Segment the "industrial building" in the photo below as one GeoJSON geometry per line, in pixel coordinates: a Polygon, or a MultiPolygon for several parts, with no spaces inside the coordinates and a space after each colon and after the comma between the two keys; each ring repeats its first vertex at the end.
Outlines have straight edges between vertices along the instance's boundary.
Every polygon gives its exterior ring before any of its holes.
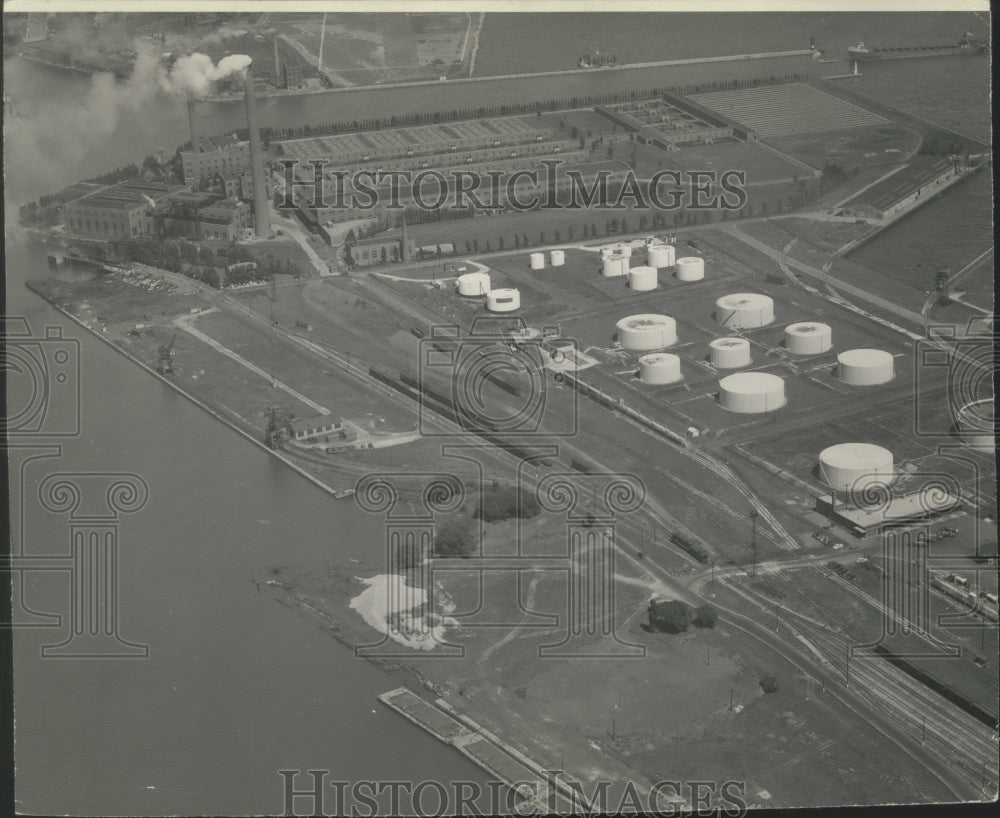
{"type": "Polygon", "coordinates": [[[174,195],[189,191],[185,186],[138,182],[122,182],[85,195],[65,204],[62,209],[66,233],[75,236],[112,241],[129,240],[150,232],[146,214],[174,195]]]}
{"type": "Polygon", "coordinates": [[[838,215],[864,219],[883,220],[905,210],[915,204],[921,197],[933,195],[939,187],[953,178],[959,171],[952,159],[944,158],[933,161],[927,157],[919,157],[914,162],[865,190],[846,204],[838,215]]]}
{"type": "Polygon", "coordinates": [[[192,149],[180,152],[183,177],[186,184],[195,186],[205,184],[209,179],[220,176],[224,178],[238,177],[250,169],[250,145],[248,141],[241,141],[234,135],[210,137],[195,137],[196,141],[192,149]]]}
{"type": "Polygon", "coordinates": [[[357,266],[372,266],[395,261],[405,261],[413,257],[416,248],[413,238],[402,229],[397,229],[369,238],[358,240],[348,248],[350,260],[357,266]]]}
{"type": "Polygon", "coordinates": [[[146,232],[159,237],[184,236],[197,240],[213,240],[231,242],[244,236],[246,230],[252,227],[252,213],[250,204],[237,199],[223,198],[216,194],[191,192],[174,195],[163,206],[149,211],[147,217],[149,226],[146,232]]]}

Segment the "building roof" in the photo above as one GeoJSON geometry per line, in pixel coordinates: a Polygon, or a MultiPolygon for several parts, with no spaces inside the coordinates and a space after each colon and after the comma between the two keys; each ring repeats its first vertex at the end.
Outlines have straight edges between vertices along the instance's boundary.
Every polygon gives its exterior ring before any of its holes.
{"type": "Polygon", "coordinates": [[[233,134],[209,137],[203,137],[198,140],[197,146],[193,146],[192,150],[180,152],[182,156],[189,155],[196,153],[211,153],[250,146],[248,142],[239,140],[237,136],[233,134]]]}
{"type": "Polygon", "coordinates": [[[126,210],[149,206],[149,200],[158,201],[189,190],[186,186],[139,182],[122,182],[83,196],[70,203],[74,205],[126,210]]]}
{"type": "Polygon", "coordinates": [[[932,182],[951,167],[951,162],[946,158],[935,160],[930,157],[919,157],[902,169],[857,196],[850,204],[863,203],[882,211],[889,210],[897,203],[925,185],[932,182]]]}
{"type": "Polygon", "coordinates": [[[334,428],[342,424],[340,418],[332,415],[323,415],[312,418],[296,419],[291,420],[289,425],[294,433],[314,431],[322,427],[327,426],[334,428]]]}

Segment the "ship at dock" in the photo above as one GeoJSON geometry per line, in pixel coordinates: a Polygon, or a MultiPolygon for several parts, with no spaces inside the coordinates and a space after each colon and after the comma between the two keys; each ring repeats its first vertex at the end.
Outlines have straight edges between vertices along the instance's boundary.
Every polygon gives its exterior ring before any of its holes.
{"type": "Polygon", "coordinates": [[[956,43],[945,45],[882,47],[868,48],[863,41],[847,49],[848,58],[853,61],[874,61],[942,56],[970,56],[989,53],[989,42],[976,38],[970,33],[966,33],[956,43]]]}

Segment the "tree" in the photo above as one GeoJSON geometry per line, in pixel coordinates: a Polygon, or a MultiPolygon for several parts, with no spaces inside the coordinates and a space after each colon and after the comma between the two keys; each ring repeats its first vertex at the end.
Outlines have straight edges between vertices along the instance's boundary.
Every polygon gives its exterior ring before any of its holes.
{"type": "Polygon", "coordinates": [[[714,628],[718,618],[718,614],[716,608],[708,602],[695,609],[693,620],[693,624],[700,628],[714,628]]]}
{"type": "Polygon", "coordinates": [[[472,520],[456,517],[445,521],[438,527],[434,541],[434,555],[445,557],[452,557],[456,556],[465,558],[472,554],[478,546],[475,535],[475,525],[472,520]]]}
{"type": "Polygon", "coordinates": [[[504,486],[495,480],[484,493],[481,505],[477,506],[474,515],[486,522],[499,521],[516,517],[521,518],[530,518],[535,516],[541,511],[536,496],[523,489],[519,489],[513,486],[504,486]]]}
{"type": "Polygon", "coordinates": [[[774,693],[779,689],[779,685],[775,676],[769,674],[764,676],[760,679],[759,683],[765,693],[774,693]]]}
{"type": "Polygon", "coordinates": [[[686,630],[691,620],[691,607],[680,600],[655,601],[651,600],[648,609],[650,628],[671,633],[679,633],[686,630]]]}

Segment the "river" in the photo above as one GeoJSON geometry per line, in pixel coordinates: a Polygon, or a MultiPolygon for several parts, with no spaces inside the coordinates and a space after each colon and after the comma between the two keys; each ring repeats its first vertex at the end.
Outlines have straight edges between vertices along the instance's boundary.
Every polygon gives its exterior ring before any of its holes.
{"type": "MultiPolygon", "coordinates": [[[[50,469],[64,471],[110,470],[139,473],[150,487],[149,503],[121,524],[120,615],[123,636],[151,646],[146,660],[40,659],[38,645],[62,638],[53,629],[15,631],[18,810],[23,812],[122,815],[279,813],[285,809],[279,768],[328,769],[336,779],[485,780],[480,770],[376,703],[374,695],[400,683],[321,632],[313,621],[277,604],[250,581],[275,566],[306,569],[338,560],[338,541],[382,543],[382,529],[348,502],[336,502],[66,320],[22,286],[27,278],[46,274],[44,259],[6,236],[8,312],[28,318],[36,335],[53,324],[82,345],[82,435],[63,441],[62,457],[50,469]]],[[[182,104],[175,101],[139,102],[113,110],[114,119],[97,135],[73,128],[72,114],[92,88],[87,78],[5,59],[5,93],[12,95],[25,124],[5,139],[6,194],[9,219],[19,202],[182,143],[188,132],[182,104]]],[[[612,39],[570,30],[571,38],[543,38],[504,15],[488,17],[476,73],[560,69],[584,50],[616,50],[620,58],[654,59],[802,47],[811,35],[840,48],[877,25],[896,33],[917,15],[895,15],[893,24],[865,14],[865,31],[845,15],[794,16],[791,32],[762,19],[738,26],[701,15],[681,15],[664,30],[662,43],[649,42],[647,24],[628,15],[616,15],[621,32],[612,39]],[[547,46],[519,47],[516,65],[499,64],[512,31],[547,46]]],[[[42,545],[54,554],[68,538],[67,518],[43,513],[28,503],[26,550],[42,545]]],[[[25,597],[38,611],[65,608],[66,590],[48,577],[30,576],[25,597]]],[[[950,115],[964,122],[981,113],[949,91],[954,78],[922,93],[965,108],[950,115]]],[[[864,91],[878,95],[908,86],[902,66],[883,69],[898,79],[864,91]]],[[[10,377],[10,405],[24,400],[26,383],[10,377]]],[[[934,33],[952,35],[954,26],[937,21],[934,33]]],[[[937,240],[943,248],[955,237],[943,227],[937,240]]],[[[979,202],[969,218],[983,218],[979,202]]]]}

